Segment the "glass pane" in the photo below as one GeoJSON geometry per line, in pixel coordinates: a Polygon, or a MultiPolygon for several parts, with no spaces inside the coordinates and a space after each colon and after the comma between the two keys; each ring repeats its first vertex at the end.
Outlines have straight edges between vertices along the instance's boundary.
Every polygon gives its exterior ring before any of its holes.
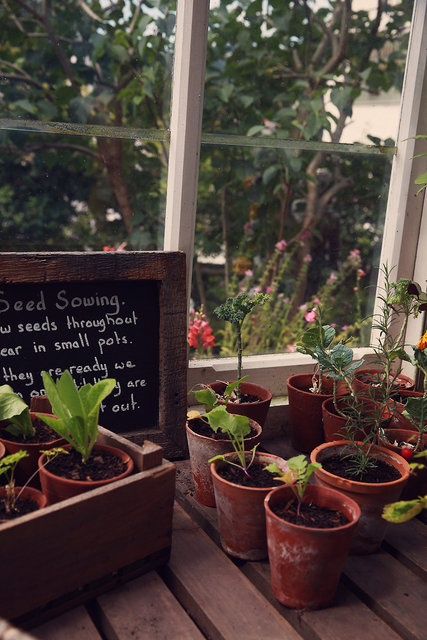
{"type": "Polygon", "coordinates": [[[118,249],[124,242],[127,249],[162,249],[165,200],[167,150],[164,143],[107,138],[43,135],[20,132],[0,131],[0,146],[12,152],[0,156],[0,206],[1,218],[0,251],[12,251],[101,250],[105,247],[118,249]]]}
{"type": "Polygon", "coordinates": [[[173,51],[173,32],[175,25],[175,1],[142,3],[136,0],[125,2],[66,2],[55,0],[48,3],[39,1],[26,3],[12,2],[6,4],[0,15],[0,27],[2,35],[1,72],[1,98],[0,117],[34,119],[52,121],[167,129],[169,120],[170,82],[173,51]],[[160,4],[160,9],[149,8],[160,4]]]}
{"type": "Polygon", "coordinates": [[[259,135],[302,140],[321,140],[337,142],[372,142],[370,136],[384,140],[396,137],[399,112],[400,95],[413,2],[407,0],[385,3],[360,0],[349,3],[336,0],[310,0],[306,2],[284,2],[280,0],[246,0],[222,2],[211,0],[203,131],[208,132],[259,135]]]}
{"type": "Polygon", "coordinates": [[[212,147],[204,146],[201,158],[196,236],[196,253],[192,293],[192,307],[205,313],[215,336],[215,348],[202,341],[192,351],[192,356],[233,355],[235,350],[231,328],[216,318],[213,309],[225,299],[242,291],[270,293],[271,299],[267,306],[259,307],[243,325],[244,348],[246,354],[292,351],[303,330],[313,319],[312,311],[321,303],[325,323],[335,324],[339,337],[354,336],[353,345],[369,343],[370,321],[360,322],[372,312],[381,244],[392,155],[379,154],[365,155],[256,149],[212,147]]]}
{"type": "Polygon", "coordinates": [[[99,250],[104,246],[116,248],[126,245],[128,249],[161,249],[163,245],[163,225],[165,201],[172,60],[173,55],[176,1],[142,3],[136,0],[117,3],[98,1],[64,3],[54,2],[6,3],[0,14],[2,38],[0,61],[0,159],[1,250],[99,250]]]}

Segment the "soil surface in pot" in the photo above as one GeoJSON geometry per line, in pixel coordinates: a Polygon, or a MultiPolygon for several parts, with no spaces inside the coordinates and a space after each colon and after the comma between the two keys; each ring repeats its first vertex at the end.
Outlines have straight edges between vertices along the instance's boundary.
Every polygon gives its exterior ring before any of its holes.
{"type": "MultiPolygon", "coordinates": [[[[249,403],[260,402],[260,397],[252,394],[246,394],[241,392],[239,400],[234,391],[230,398],[230,402],[239,404],[242,403],[249,403]]],[[[222,391],[220,392],[216,392],[215,394],[220,401],[225,402],[225,399],[222,391]]],[[[225,391],[226,387],[225,385],[223,391],[225,391]]]]}
{"type": "Polygon", "coordinates": [[[36,417],[32,422],[35,429],[35,435],[30,437],[25,438],[21,435],[14,435],[10,433],[5,429],[0,429],[0,437],[2,437],[6,440],[13,442],[27,444],[33,444],[51,442],[60,438],[60,436],[41,420],[36,417]]]}
{"type": "Polygon", "coordinates": [[[3,520],[11,520],[31,512],[38,510],[39,506],[36,501],[29,499],[20,499],[15,502],[15,509],[9,513],[6,512],[6,509],[4,504],[3,499],[0,499],[0,522],[3,520]]]}
{"type": "Polygon", "coordinates": [[[229,482],[243,486],[249,487],[262,488],[274,487],[284,485],[280,480],[275,480],[273,474],[265,470],[263,465],[254,463],[249,467],[248,472],[249,476],[240,468],[227,464],[216,468],[218,475],[229,482]]]}
{"type": "Polygon", "coordinates": [[[278,517],[293,524],[314,528],[333,528],[347,524],[349,520],[341,511],[322,507],[314,503],[302,503],[299,515],[297,514],[298,502],[294,497],[291,501],[285,502],[281,502],[270,508],[278,517]]]}
{"type": "MultiPolygon", "coordinates": [[[[383,383],[383,375],[378,373],[374,373],[370,374],[366,372],[367,373],[362,373],[356,374],[357,379],[361,382],[369,385],[375,387],[381,387],[383,383]]],[[[393,382],[392,387],[394,390],[405,389],[409,388],[412,386],[411,382],[398,377],[396,378],[392,375],[388,376],[393,382]]]]}
{"type": "Polygon", "coordinates": [[[351,469],[354,465],[349,457],[345,459],[335,455],[321,461],[323,469],[334,475],[355,481],[369,483],[381,483],[390,482],[399,479],[401,475],[398,470],[379,459],[375,460],[375,467],[367,469],[363,476],[355,475],[351,473],[351,469]]]}
{"type": "MultiPolygon", "coordinates": [[[[188,425],[192,431],[202,436],[209,437],[215,440],[230,440],[227,434],[220,431],[215,433],[211,428],[205,421],[200,418],[194,418],[188,421],[188,425]]],[[[257,435],[257,430],[251,426],[251,431],[245,438],[245,439],[253,437],[257,435]]]]}
{"type": "Polygon", "coordinates": [[[118,457],[104,451],[93,451],[87,463],[83,464],[81,454],[74,450],[70,450],[69,454],[60,454],[48,463],[47,470],[53,474],[73,480],[82,481],[96,481],[114,478],[122,473],[126,471],[126,464],[118,457]]]}

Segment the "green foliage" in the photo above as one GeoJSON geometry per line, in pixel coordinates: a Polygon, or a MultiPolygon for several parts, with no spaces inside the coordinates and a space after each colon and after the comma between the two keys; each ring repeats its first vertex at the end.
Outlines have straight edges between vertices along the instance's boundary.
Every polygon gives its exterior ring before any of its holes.
{"type": "Polygon", "coordinates": [[[240,464],[235,463],[221,455],[216,456],[210,459],[209,463],[219,459],[228,463],[241,468],[249,475],[248,470],[254,460],[257,444],[251,451],[251,458],[248,464],[246,459],[244,439],[251,431],[248,416],[236,415],[228,413],[225,406],[221,405],[214,408],[203,417],[215,432],[219,430],[227,435],[231,441],[233,448],[237,455],[240,464]]]}
{"type": "Polygon", "coordinates": [[[271,473],[276,474],[276,478],[289,486],[295,495],[298,501],[298,505],[297,514],[299,515],[305,492],[308,482],[313,472],[317,469],[322,467],[321,463],[313,462],[309,463],[307,458],[302,454],[291,458],[287,460],[288,467],[288,471],[286,472],[281,471],[275,463],[266,466],[265,469],[271,473]]]}
{"type": "Polygon", "coordinates": [[[414,517],[420,514],[422,510],[427,508],[427,495],[408,501],[398,501],[384,506],[382,517],[387,521],[395,523],[401,523],[409,521],[414,517]]]}
{"type": "Polygon", "coordinates": [[[2,385],[0,388],[0,421],[9,421],[8,425],[4,427],[6,431],[14,435],[22,435],[24,439],[32,436],[36,433],[31,420],[29,406],[23,401],[21,397],[14,393],[12,388],[8,385],[2,385]]]}
{"type": "MultiPolygon", "coordinates": [[[[190,393],[194,394],[198,403],[205,405],[206,412],[211,411],[214,407],[218,405],[219,397],[209,385],[206,385],[203,389],[197,390],[191,390],[190,393]]],[[[236,381],[227,384],[221,397],[226,407],[232,398],[234,392],[241,382],[246,380],[248,376],[246,376],[236,381]]]]}
{"type": "Polygon", "coordinates": [[[18,498],[15,494],[15,473],[16,467],[21,460],[29,455],[26,451],[18,450],[18,451],[0,459],[0,475],[6,475],[7,483],[5,486],[5,492],[3,500],[5,507],[6,513],[11,513],[15,507],[15,503],[18,498]]]}
{"type": "Polygon", "coordinates": [[[43,371],[42,376],[48,398],[56,418],[41,414],[37,416],[47,423],[51,428],[68,442],[77,451],[82,455],[83,463],[87,462],[98,435],[98,420],[101,402],[112,392],[117,382],[113,379],[103,379],[92,385],[88,383],[78,390],[70,373],[67,369],[55,383],[52,378],[47,372],[43,371]]]}

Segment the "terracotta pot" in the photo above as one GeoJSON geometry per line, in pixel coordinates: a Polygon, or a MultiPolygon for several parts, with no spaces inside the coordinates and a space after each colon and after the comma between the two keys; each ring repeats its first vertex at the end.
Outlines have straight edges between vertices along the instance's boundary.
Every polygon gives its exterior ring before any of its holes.
{"type": "Polygon", "coordinates": [[[327,399],[332,397],[333,389],[333,381],[322,376],[322,387],[325,392],[321,394],[317,394],[313,393],[308,390],[312,385],[312,374],[296,374],[287,379],[287,383],[289,407],[289,423],[291,442],[293,447],[298,451],[308,453],[315,447],[324,442],[324,435],[322,423],[322,403],[327,399]]]}
{"type": "MultiPolygon", "coordinates": [[[[230,440],[218,440],[200,435],[192,431],[187,421],[186,425],[187,441],[189,450],[190,462],[196,493],[197,500],[202,504],[209,507],[215,507],[215,498],[213,484],[211,475],[209,459],[217,455],[228,453],[233,451],[233,447],[230,440]]],[[[256,435],[251,437],[245,438],[245,447],[248,451],[261,441],[262,429],[257,422],[250,420],[250,426],[256,430],[256,435]]]]}
{"type": "MultiPolygon", "coordinates": [[[[264,503],[264,499],[274,486],[263,488],[246,487],[232,483],[224,479],[215,470],[220,466],[226,465],[226,462],[217,461],[210,464],[214,488],[221,542],[223,549],[230,555],[237,558],[254,561],[266,558],[268,554],[267,549],[264,503]]],[[[254,461],[263,465],[274,463],[283,471],[287,471],[287,463],[280,457],[264,453],[257,453],[254,461]]],[[[230,452],[226,457],[236,458],[236,454],[230,452]]]]}
{"type": "MultiPolygon", "coordinates": [[[[2,435],[0,439],[4,445],[8,454],[15,453],[20,450],[24,450],[28,453],[28,457],[22,459],[17,466],[16,470],[15,477],[17,483],[25,484],[28,480],[37,470],[37,465],[38,459],[41,455],[40,450],[62,446],[66,441],[62,438],[58,436],[53,440],[47,442],[35,443],[16,442],[8,439],[2,435]]],[[[31,485],[39,487],[38,475],[31,481],[31,485]]],[[[33,421],[36,417],[36,412],[30,412],[30,416],[33,421]]],[[[54,414],[43,414],[52,416],[54,414]]]]}
{"type": "MultiPolygon", "coordinates": [[[[381,421],[381,425],[384,429],[388,425],[393,411],[392,407],[396,403],[390,402],[391,406],[383,404],[368,398],[362,400],[358,397],[357,410],[361,415],[361,419],[357,421],[360,428],[354,435],[356,440],[363,440],[370,432],[372,428],[372,418],[380,413],[381,421]]],[[[347,438],[344,429],[347,423],[351,425],[351,418],[346,418],[338,414],[334,405],[333,398],[329,398],[324,401],[322,405],[322,411],[324,438],[324,442],[330,442],[347,438]]],[[[344,396],[338,399],[338,407],[343,411],[352,406],[352,398],[344,396]]]]}
{"type": "MultiPolygon", "coordinates": [[[[322,468],[314,470],[315,483],[320,486],[325,486],[339,490],[356,501],[361,509],[361,517],[351,546],[350,553],[359,555],[373,553],[379,548],[384,537],[387,525],[387,521],[382,518],[382,512],[384,505],[399,499],[409,477],[409,466],[406,460],[397,454],[382,447],[375,447],[374,456],[397,469],[401,475],[399,479],[385,483],[367,483],[345,479],[330,473],[322,468]]],[[[322,444],[312,451],[310,458],[312,462],[321,462],[332,456],[350,452],[349,441],[337,441],[322,444]]]]}
{"type": "MultiPolygon", "coordinates": [[[[363,381],[363,377],[369,376],[374,382],[376,378],[380,384],[385,372],[381,369],[359,369],[355,372],[353,385],[357,396],[362,394],[369,398],[382,399],[381,386],[373,386],[373,384],[363,381]]],[[[393,390],[412,390],[415,385],[415,381],[404,374],[398,374],[393,385],[393,390]]]]}
{"type": "MultiPolygon", "coordinates": [[[[396,409],[393,413],[391,420],[388,426],[392,429],[400,429],[412,431],[416,428],[414,426],[409,419],[402,415],[406,405],[402,402],[395,402],[395,409],[396,409]]],[[[400,390],[399,394],[405,402],[409,398],[413,397],[417,398],[419,397],[423,397],[423,393],[414,391],[400,390]]]]}
{"type": "Polygon", "coordinates": [[[288,486],[279,487],[270,492],[265,499],[266,525],[272,589],[275,598],[288,607],[300,609],[316,609],[326,607],[332,603],[350,546],[361,512],[357,503],[343,493],[324,487],[308,485],[305,492],[304,502],[312,502],[319,506],[342,512],[350,520],[347,524],[334,528],[318,529],[290,523],[277,516],[272,510],[275,505],[290,500],[294,495],[288,486]]]}
{"type": "MultiPolygon", "coordinates": [[[[423,469],[411,470],[408,481],[401,495],[401,500],[411,500],[416,498],[421,495],[427,495],[427,466],[423,469]]],[[[401,455],[401,447],[389,443],[388,440],[394,441],[409,442],[415,444],[418,434],[415,430],[391,429],[386,429],[385,433],[387,440],[382,440],[382,446],[401,455]]],[[[421,450],[427,450],[427,434],[423,434],[422,439],[421,450]]],[[[417,459],[411,460],[408,462],[415,462],[417,459]]],[[[421,459],[419,462],[423,462],[421,459]]]]}
{"type": "MultiPolygon", "coordinates": [[[[245,381],[241,383],[240,387],[242,394],[250,394],[260,399],[256,402],[244,403],[229,402],[226,409],[229,413],[246,416],[253,420],[263,427],[266,420],[272,396],[271,392],[262,386],[245,381]]],[[[226,387],[226,382],[215,382],[208,385],[217,393],[221,393],[226,387]]]]}
{"type": "MultiPolygon", "coordinates": [[[[21,487],[15,487],[14,490],[15,495],[17,495],[22,491],[20,498],[24,500],[32,500],[38,505],[38,509],[44,508],[47,504],[47,499],[45,495],[40,491],[32,487],[27,486],[22,489],[21,487]]],[[[5,492],[5,488],[0,486],[0,499],[3,499],[5,492]]],[[[0,522],[9,522],[10,520],[6,518],[0,518],[0,522]]]]}
{"type": "MultiPolygon", "coordinates": [[[[50,472],[47,467],[42,467],[46,462],[46,457],[44,453],[39,457],[38,464],[40,471],[40,480],[43,493],[46,495],[49,505],[57,502],[118,480],[130,475],[133,470],[134,464],[130,456],[125,452],[115,447],[95,444],[94,450],[104,451],[117,456],[126,464],[126,469],[122,474],[106,480],[90,481],[86,481],[74,480],[58,476],[50,472]]],[[[65,445],[63,449],[71,449],[71,445],[65,445]]]]}

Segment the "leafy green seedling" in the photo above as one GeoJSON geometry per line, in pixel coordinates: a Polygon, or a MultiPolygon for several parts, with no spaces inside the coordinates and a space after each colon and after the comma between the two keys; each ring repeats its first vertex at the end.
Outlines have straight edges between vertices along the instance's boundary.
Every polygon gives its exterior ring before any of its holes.
{"type": "Polygon", "coordinates": [[[233,462],[221,455],[216,456],[210,459],[209,462],[220,460],[224,461],[233,466],[240,468],[250,477],[248,470],[254,460],[257,444],[251,451],[251,458],[248,464],[246,460],[244,439],[251,431],[248,416],[235,415],[228,413],[224,404],[214,408],[208,413],[203,416],[215,433],[219,430],[227,434],[237,455],[240,464],[233,462]]]}
{"type": "MultiPolygon", "coordinates": [[[[24,490],[35,476],[39,473],[40,469],[39,467],[28,479],[17,494],[15,494],[15,471],[18,464],[22,459],[30,456],[25,450],[18,450],[18,451],[0,459],[0,475],[6,474],[7,482],[5,486],[5,494],[3,500],[7,514],[11,513],[15,510],[15,506],[21,495],[24,490]]],[[[46,455],[47,459],[43,466],[44,467],[60,453],[68,454],[68,452],[61,447],[57,447],[46,450],[40,450],[40,452],[46,455]]]]}
{"type": "Polygon", "coordinates": [[[30,411],[28,406],[19,395],[17,395],[9,385],[2,385],[0,388],[0,421],[8,421],[9,423],[4,429],[13,435],[21,435],[25,439],[34,435],[35,431],[30,415],[30,411]]]}
{"type": "Polygon", "coordinates": [[[37,414],[38,417],[45,421],[52,429],[62,437],[77,451],[81,454],[83,462],[86,463],[89,458],[98,435],[98,421],[101,402],[113,391],[116,383],[114,379],[99,380],[95,385],[87,384],[78,390],[70,373],[67,369],[55,383],[49,374],[43,370],[42,375],[47,396],[52,406],[53,412],[58,418],[37,414]]]}
{"type": "Polygon", "coordinates": [[[236,388],[236,395],[240,400],[240,383],[242,375],[242,357],[243,353],[242,342],[242,329],[243,323],[247,315],[251,313],[257,306],[263,305],[271,298],[267,294],[257,293],[252,296],[245,292],[243,292],[233,298],[228,298],[225,302],[213,310],[217,317],[232,324],[236,334],[237,350],[237,376],[238,382],[236,388]]]}
{"type": "MultiPolygon", "coordinates": [[[[394,502],[386,505],[383,510],[382,517],[389,522],[400,523],[408,521],[419,514],[423,509],[427,509],[427,495],[424,495],[412,500],[406,500],[394,502]]],[[[426,465],[418,462],[409,464],[411,471],[421,470],[426,468],[426,465]]],[[[415,453],[413,458],[427,458],[427,450],[415,453]]]]}
{"type": "Polygon", "coordinates": [[[300,511],[308,481],[314,470],[323,466],[319,463],[315,462],[308,463],[307,457],[301,454],[301,455],[293,457],[288,460],[288,471],[286,472],[281,471],[278,466],[274,463],[266,466],[265,469],[270,472],[276,475],[275,479],[282,481],[290,487],[298,500],[297,515],[300,516],[300,511]]]}

